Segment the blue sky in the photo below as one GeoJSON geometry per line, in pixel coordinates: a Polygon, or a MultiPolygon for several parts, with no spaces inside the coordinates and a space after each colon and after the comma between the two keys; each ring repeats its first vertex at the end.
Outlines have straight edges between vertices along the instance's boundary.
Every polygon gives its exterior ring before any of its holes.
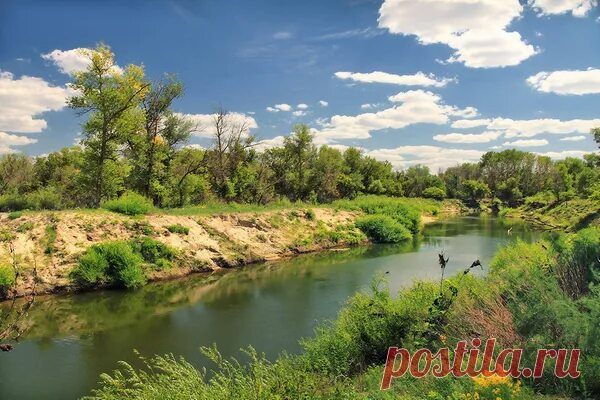
{"type": "MultiPolygon", "coordinates": [[[[5,1],[0,2],[0,152],[18,151],[37,156],[74,144],[83,121],[63,105],[70,71],[79,64],[72,49],[91,48],[101,41],[112,47],[118,65],[143,64],[149,77],[158,78],[165,72],[175,73],[186,86],[186,94],[174,106],[176,111],[202,122],[220,105],[252,121],[252,133],[263,141],[261,148],[279,144],[295,123],[305,123],[314,128],[316,142],[341,147],[352,145],[379,159],[389,159],[398,169],[421,162],[436,170],[465,160],[477,160],[483,152],[513,147],[557,157],[580,156],[597,148],[587,132],[593,126],[600,126],[600,11],[596,0],[426,0],[230,1],[5,1]]],[[[193,143],[207,146],[206,132],[193,138],[193,143]]]]}

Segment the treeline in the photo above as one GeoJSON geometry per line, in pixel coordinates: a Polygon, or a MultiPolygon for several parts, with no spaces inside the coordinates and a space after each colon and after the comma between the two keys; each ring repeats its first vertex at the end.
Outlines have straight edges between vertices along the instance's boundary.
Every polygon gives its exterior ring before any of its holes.
{"type": "MultiPolygon", "coordinates": [[[[515,150],[486,153],[479,163],[466,163],[452,167],[437,175],[424,166],[413,166],[401,171],[394,170],[391,163],[363,155],[356,147],[342,151],[326,146],[315,146],[309,127],[298,124],[280,147],[257,151],[257,139],[250,134],[247,122],[237,114],[217,109],[209,129],[213,145],[205,149],[188,146],[191,135],[200,128],[172,109],[172,103],[183,95],[183,85],[170,75],[156,81],[147,80],[142,66],[130,65],[124,69],[117,68],[109,47],[101,45],[85,54],[91,60],[88,69],[74,74],[71,86],[78,93],[68,100],[68,105],[84,118],[81,144],[39,157],[31,157],[21,154],[8,154],[0,157],[0,211],[12,211],[26,209],[55,209],[79,207],[96,207],[127,192],[136,192],[151,200],[157,207],[179,207],[217,201],[263,204],[282,199],[319,203],[355,197],[361,194],[384,194],[390,196],[425,197],[440,199],[448,197],[461,199],[476,205],[482,199],[494,199],[494,204],[519,205],[528,197],[538,195],[544,201],[561,200],[575,196],[600,198],[600,155],[590,154],[583,160],[572,158],[556,162],[549,158],[515,150]]],[[[600,141],[600,133],[595,129],[596,138],[600,141]]]]}

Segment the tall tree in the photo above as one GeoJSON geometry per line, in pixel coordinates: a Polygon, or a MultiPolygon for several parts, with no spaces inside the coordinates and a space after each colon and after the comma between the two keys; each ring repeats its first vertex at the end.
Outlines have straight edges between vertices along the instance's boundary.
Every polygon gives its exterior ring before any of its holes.
{"type": "Polygon", "coordinates": [[[89,60],[89,65],[86,70],[75,72],[71,86],[77,93],[68,99],[69,106],[77,111],[79,115],[90,114],[83,127],[84,140],[82,142],[86,151],[85,173],[92,193],[91,204],[97,207],[104,198],[114,194],[120,188],[123,178],[123,170],[117,159],[117,151],[127,133],[138,129],[143,116],[137,107],[149,88],[149,83],[144,80],[144,71],[142,67],[131,64],[123,71],[115,63],[113,54],[108,46],[101,44],[92,50],[80,50],[89,60]]]}
{"type": "Polygon", "coordinates": [[[295,126],[291,135],[284,138],[284,149],[286,156],[290,161],[292,169],[289,173],[293,187],[291,195],[294,200],[306,200],[309,194],[308,185],[309,170],[312,164],[316,154],[316,149],[313,143],[313,136],[308,125],[300,124],[295,126]]]}

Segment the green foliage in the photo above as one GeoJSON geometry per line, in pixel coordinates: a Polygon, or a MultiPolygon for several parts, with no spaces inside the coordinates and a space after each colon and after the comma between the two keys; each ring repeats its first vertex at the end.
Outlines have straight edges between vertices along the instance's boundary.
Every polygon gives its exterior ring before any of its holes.
{"type": "Polygon", "coordinates": [[[140,215],[149,213],[153,208],[152,204],[146,197],[134,192],[128,191],[123,194],[117,199],[106,201],[102,204],[102,207],[111,211],[128,215],[140,215]]]}
{"type": "Polygon", "coordinates": [[[423,192],[423,197],[428,198],[430,198],[438,200],[442,200],[447,197],[446,196],[446,191],[443,189],[439,187],[427,187],[423,192]]]}
{"type": "Polygon", "coordinates": [[[407,227],[390,216],[379,214],[374,215],[368,215],[360,218],[356,221],[356,225],[361,231],[365,233],[370,240],[381,243],[398,243],[412,238],[411,232],[406,228],[407,227]]]}
{"type": "Polygon", "coordinates": [[[314,211],[315,210],[309,209],[305,211],[305,216],[307,219],[312,221],[316,219],[316,215],[314,211]]]}
{"type": "Polygon", "coordinates": [[[14,270],[12,266],[7,264],[0,264],[0,299],[5,296],[7,291],[10,287],[14,285],[16,279],[14,270]]]}
{"type": "Polygon", "coordinates": [[[34,225],[32,221],[28,221],[26,222],[25,222],[18,227],[17,226],[16,232],[21,233],[23,233],[29,231],[33,229],[34,225]]]}
{"type": "Polygon", "coordinates": [[[135,288],[146,284],[146,278],[143,270],[141,264],[143,260],[141,256],[135,253],[129,243],[122,241],[110,241],[91,246],[80,258],[78,266],[70,273],[71,279],[78,285],[84,287],[91,287],[99,285],[115,285],[127,288],[135,288]]]}
{"type": "Polygon", "coordinates": [[[172,224],[174,225],[169,225],[167,228],[168,231],[172,233],[176,233],[186,235],[190,234],[189,233],[189,228],[184,226],[180,224],[172,224]]]}
{"type": "Polygon", "coordinates": [[[21,217],[24,214],[20,211],[13,211],[8,214],[8,218],[11,220],[17,219],[21,217]]]}
{"type": "Polygon", "coordinates": [[[55,251],[55,244],[57,236],[56,226],[54,222],[49,223],[45,229],[44,246],[45,246],[44,250],[45,254],[52,255],[55,251]]]}
{"type": "Polygon", "coordinates": [[[161,242],[146,236],[134,239],[131,242],[131,246],[134,252],[141,255],[145,262],[156,265],[160,269],[166,269],[170,268],[172,262],[177,255],[176,250],[161,242]]]}

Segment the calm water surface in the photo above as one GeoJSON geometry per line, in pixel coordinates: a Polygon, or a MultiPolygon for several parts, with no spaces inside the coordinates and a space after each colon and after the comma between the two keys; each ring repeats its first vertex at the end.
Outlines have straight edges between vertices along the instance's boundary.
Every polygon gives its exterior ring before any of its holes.
{"type": "Polygon", "coordinates": [[[308,255],[276,263],[254,266],[224,274],[198,275],[174,281],[151,284],[135,292],[107,291],[66,296],[50,296],[38,298],[29,318],[30,327],[22,341],[12,352],[0,354],[0,399],[74,399],[86,394],[97,385],[99,373],[113,371],[119,359],[136,363],[135,348],[145,356],[170,352],[184,357],[198,367],[206,365],[198,350],[200,346],[216,343],[223,354],[239,356],[239,349],[251,345],[271,358],[284,350],[290,353],[299,352],[298,338],[311,336],[319,321],[334,318],[348,297],[358,290],[367,289],[374,275],[380,271],[389,271],[388,280],[393,292],[417,279],[439,279],[437,253],[443,249],[450,259],[446,274],[461,270],[479,258],[485,268],[499,247],[519,237],[530,242],[537,234],[518,224],[508,236],[508,222],[494,218],[459,217],[428,225],[419,240],[401,245],[382,245],[308,255]]]}

